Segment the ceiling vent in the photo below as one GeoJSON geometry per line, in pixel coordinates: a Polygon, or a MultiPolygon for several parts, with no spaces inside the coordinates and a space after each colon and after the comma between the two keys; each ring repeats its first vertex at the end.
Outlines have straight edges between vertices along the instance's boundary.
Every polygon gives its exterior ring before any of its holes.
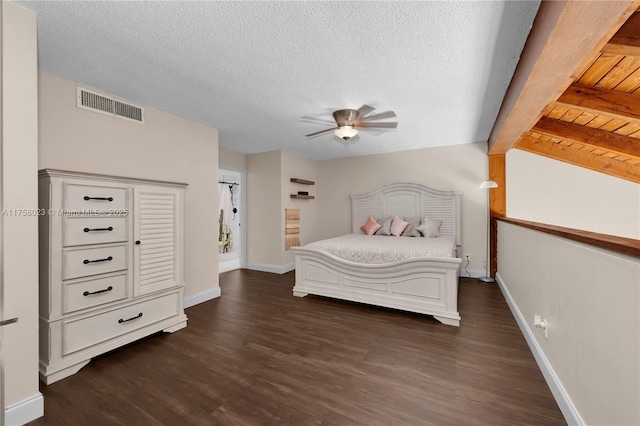
{"type": "Polygon", "coordinates": [[[117,99],[113,97],[105,95],[77,86],[77,107],[99,113],[116,117],[122,118],[139,123],[144,123],[144,108],[117,99]]]}

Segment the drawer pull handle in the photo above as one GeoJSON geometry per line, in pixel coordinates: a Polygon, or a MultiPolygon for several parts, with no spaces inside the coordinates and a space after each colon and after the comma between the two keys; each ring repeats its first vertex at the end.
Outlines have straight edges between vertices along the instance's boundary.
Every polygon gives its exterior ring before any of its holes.
{"type": "Polygon", "coordinates": [[[110,256],[107,258],[100,259],[94,260],[90,260],[86,259],[82,262],[85,264],[100,262],[110,261],[114,259],[112,258],[114,257],[110,256]]]}
{"type": "Polygon", "coordinates": [[[122,323],[128,322],[139,318],[143,316],[143,313],[139,313],[138,315],[131,318],[124,320],[126,319],[119,319],[118,322],[119,323],[121,324],[122,323]]]}
{"type": "Polygon", "coordinates": [[[108,288],[92,292],[86,291],[83,294],[83,296],[88,296],[97,294],[110,291],[114,289],[112,288],[114,287],[110,286],[108,288]]]}
{"type": "Polygon", "coordinates": [[[111,227],[105,228],[92,228],[94,229],[88,228],[84,228],[84,232],[101,231],[112,231],[113,229],[113,227],[109,226],[111,227]]]}
{"type": "Polygon", "coordinates": [[[92,200],[96,200],[109,201],[109,202],[113,201],[113,197],[94,197],[84,196],[84,200],[87,201],[92,200]]]}

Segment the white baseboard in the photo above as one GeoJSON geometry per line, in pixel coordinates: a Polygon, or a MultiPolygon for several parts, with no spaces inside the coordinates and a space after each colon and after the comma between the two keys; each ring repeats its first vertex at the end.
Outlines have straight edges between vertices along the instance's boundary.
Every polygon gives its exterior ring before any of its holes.
{"type": "Polygon", "coordinates": [[[577,425],[581,426],[585,424],[573,402],[552,367],[538,343],[532,331],[506,286],[499,274],[496,274],[496,280],[520,328],[549,387],[565,419],[569,425],[577,425]]]}
{"type": "Polygon", "coordinates": [[[273,273],[279,274],[283,274],[295,270],[295,263],[292,263],[284,265],[271,265],[265,264],[247,263],[247,269],[273,273]]]}
{"type": "Polygon", "coordinates": [[[5,410],[5,426],[21,426],[44,415],[44,399],[42,394],[38,392],[38,393],[30,397],[6,407],[5,410]]]}
{"type": "Polygon", "coordinates": [[[218,286],[217,288],[200,293],[195,295],[189,296],[184,298],[183,305],[185,309],[190,307],[207,301],[221,296],[221,290],[218,286]]]}

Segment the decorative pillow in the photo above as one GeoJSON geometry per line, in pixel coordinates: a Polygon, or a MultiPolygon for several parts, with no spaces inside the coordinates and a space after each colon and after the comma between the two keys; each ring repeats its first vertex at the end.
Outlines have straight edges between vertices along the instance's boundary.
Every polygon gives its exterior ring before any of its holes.
{"type": "Polygon", "coordinates": [[[441,220],[429,219],[425,217],[424,221],[421,225],[416,228],[424,237],[430,238],[434,238],[439,237],[439,229],[441,225],[441,220]]]}
{"type": "Polygon", "coordinates": [[[417,228],[420,224],[420,219],[413,218],[409,218],[405,217],[404,220],[408,222],[409,222],[409,224],[402,233],[401,236],[406,237],[420,237],[421,235],[417,229],[417,228]]]}
{"type": "Polygon", "coordinates": [[[393,216],[389,216],[389,217],[379,220],[382,224],[380,228],[374,233],[377,235],[391,235],[391,225],[394,218],[393,216]]]}
{"type": "Polygon", "coordinates": [[[368,235],[372,235],[379,229],[380,229],[381,225],[375,221],[375,219],[371,216],[370,215],[367,221],[364,225],[362,225],[360,229],[366,233],[368,235]]]}
{"type": "Polygon", "coordinates": [[[409,224],[409,222],[407,222],[397,216],[393,218],[393,221],[391,225],[391,235],[396,236],[400,236],[409,224]]]}

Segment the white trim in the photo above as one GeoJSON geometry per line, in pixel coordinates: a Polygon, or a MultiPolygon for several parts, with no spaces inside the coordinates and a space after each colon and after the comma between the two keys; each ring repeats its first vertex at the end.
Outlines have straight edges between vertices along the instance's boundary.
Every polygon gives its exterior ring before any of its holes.
{"type": "Polygon", "coordinates": [[[23,425],[44,415],[44,399],[42,394],[39,391],[38,393],[19,402],[12,404],[5,409],[5,426],[18,426],[23,425]]]}
{"type": "Polygon", "coordinates": [[[183,305],[185,309],[198,304],[217,298],[221,296],[221,291],[220,287],[218,287],[213,289],[200,293],[190,296],[184,298],[183,305]]]}
{"type": "Polygon", "coordinates": [[[284,274],[291,271],[295,270],[295,263],[291,263],[283,265],[273,265],[252,263],[248,263],[246,268],[252,270],[274,273],[279,274],[284,274]]]}
{"type": "Polygon", "coordinates": [[[553,369],[551,364],[545,355],[528,324],[499,274],[496,274],[496,280],[514,316],[549,387],[565,419],[569,425],[585,425],[585,424],[572,400],[553,369]]]}

